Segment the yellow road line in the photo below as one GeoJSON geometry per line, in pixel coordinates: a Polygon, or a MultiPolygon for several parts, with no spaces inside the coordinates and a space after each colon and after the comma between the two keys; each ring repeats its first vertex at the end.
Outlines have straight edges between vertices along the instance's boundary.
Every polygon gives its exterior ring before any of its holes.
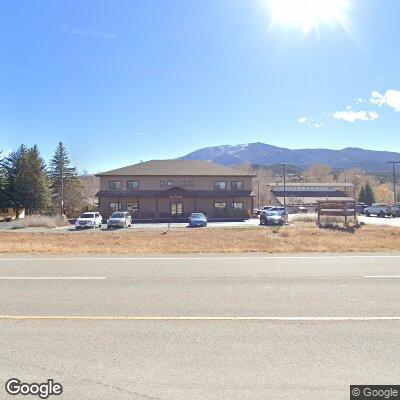
{"type": "Polygon", "coordinates": [[[273,317],[265,316],[90,316],[68,315],[0,315],[0,320],[83,320],[106,321],[400,321],[400,316],[374,317],[343,317],[337,316],[327,317],[313,317],[295,316],[281,317],[277,316],[273,317]]]}

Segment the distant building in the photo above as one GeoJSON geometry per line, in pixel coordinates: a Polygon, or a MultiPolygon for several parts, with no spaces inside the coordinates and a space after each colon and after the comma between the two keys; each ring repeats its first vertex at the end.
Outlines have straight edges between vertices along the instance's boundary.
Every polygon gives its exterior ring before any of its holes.
{"type": "Polygon", "coordinates": [[[283,206],[285,196],[286,198],[286,205],[289,211],[295,212],[300,207],[304,207],[309,211],[313,211],[317,208],[318,201],[352,201],[355,196],[355,188],[353,184],[349,183],[328,182],[326,183],[286,183],[286,190],[284,190],[284,185],[281,181],[276,183],[268,183],[268,189],[270,190],[272,205],[283,206]]]}
{"type": "Polygon", "coordinates": [[[95,176],[100,177],[100,189],[96,195],[99,200],[99,210],[103,217],[107,217],[115,210],[130,211],[134,219],[168,220],[178,219],[185,220],[193,212],[203,212],[209,218],[246,218],[251,216],[253,206],[252,175],[240,169],[227,167],[206,161],[192,160],[153,160],[101,173],[95,176]]]}

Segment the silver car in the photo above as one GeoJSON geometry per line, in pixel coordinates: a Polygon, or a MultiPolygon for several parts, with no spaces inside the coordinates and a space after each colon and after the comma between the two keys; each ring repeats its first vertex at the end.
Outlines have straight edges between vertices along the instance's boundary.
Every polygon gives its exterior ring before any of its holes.
{"type": "Polygon", "coordinates": [[[125,211],[117,211],[116,213],[115,211],[107,221],[107,228],[125,228],[130,227],[132,223],[132,219],[130,213],[125,211]]]}

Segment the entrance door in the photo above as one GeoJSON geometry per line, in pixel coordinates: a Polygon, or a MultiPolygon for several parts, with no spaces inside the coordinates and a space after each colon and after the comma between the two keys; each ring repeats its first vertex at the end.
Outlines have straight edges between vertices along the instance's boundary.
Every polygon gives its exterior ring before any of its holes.
{"type": "Polygon", "coordinates": [[[181,216],[183,213],[183,203],[181,202],[171,202],[170,207],[172,217],[173,216],[181,216]]]}

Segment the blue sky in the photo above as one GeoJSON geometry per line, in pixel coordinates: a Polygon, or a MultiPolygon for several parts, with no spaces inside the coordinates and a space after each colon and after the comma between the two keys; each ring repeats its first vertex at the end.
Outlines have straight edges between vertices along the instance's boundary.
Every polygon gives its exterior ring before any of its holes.
{"type": "Polygon", "coordinates": [[[0,150],[9,151],[22,142],[28,145],[37,144],[47,160],[60,139],[68,146],[72,160],[80,169],[95,172],[154,158],[172,158],[206,146],[260,141],[290,148],[318,147],[341,148],[351,146],[400,152],[400,68],[400,45],[398,32],[399,0],[347,0],[345,28],[338,20],[320,24],[318,28],[306,32],[297,25],[274,23],[274,11],[266,0],[209,0],[43,1],[24,0],[2,3],[0,46],[0,150]]]}

